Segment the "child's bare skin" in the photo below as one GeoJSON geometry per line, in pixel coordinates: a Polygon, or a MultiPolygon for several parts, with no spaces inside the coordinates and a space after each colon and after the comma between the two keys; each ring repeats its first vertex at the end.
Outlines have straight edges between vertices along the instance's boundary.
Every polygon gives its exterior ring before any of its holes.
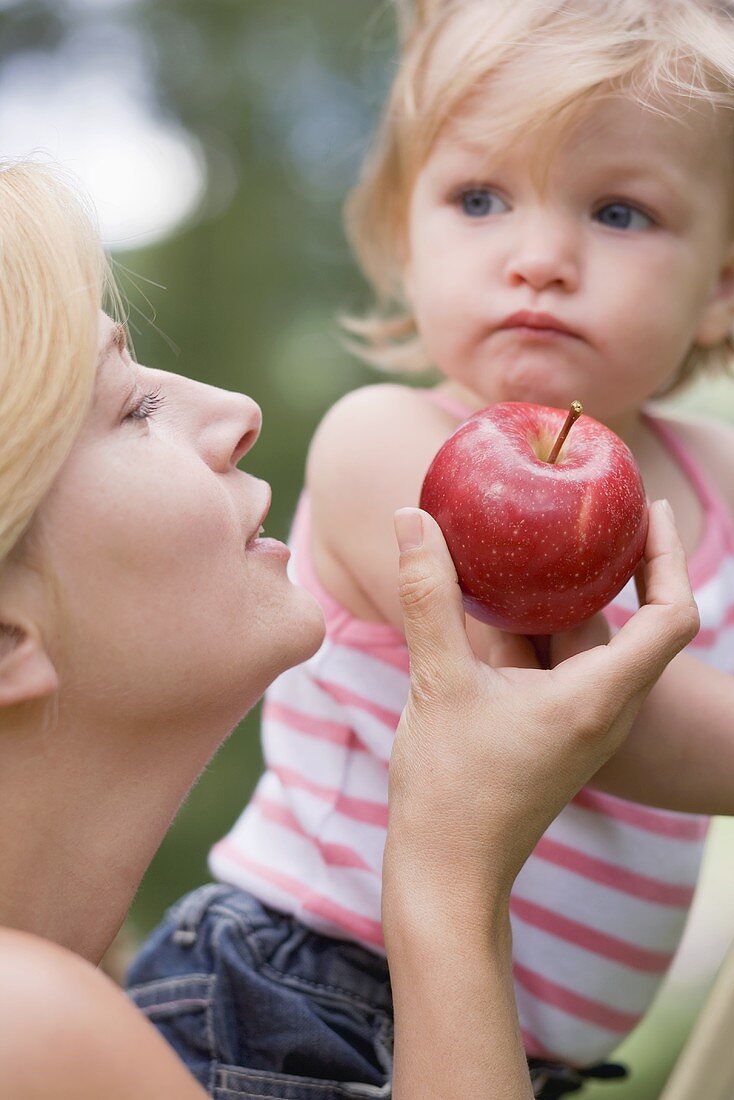
{"type": "MultiPolygon", "coordinates": [[[[500,400],[524,400],[564,407],[574,399],[620,434],[636,455],[650,499],[663,495],[670,500],[687,554],[695,552],[704,531],[704,514],[694,487],[642,416],[642,405],[667,384],[690,338],[712,343],[723,338],[734,317],[734,248],[730,234],[727,184],[732,174],[719,134],[729,123],[712,115],[662,120],[629,103],[606,104],[557,160],[545,195],[537,194],[530,180],[530,150],[520,150],[483,177],[483,155],[461,140],[459,124],[439,140],[415,184],[410,204],[406,284],[425,348],[446,376],[439,389],[471,411],[500,400]],[[524,341],[521,329],[494,331],[503,318],[522,308],[543,309],[578,327],[582,336],[545,344],[524,341]],[[639,176],[616,202],[610,202],[629,154],[629,133],[636,133],[635,160],[639,176]],[[619,218],[630,211],[629,228],[615,228],[593,217],[614,207],[619,218]],[[674,189],[662,182],[666,165],[679,181],[674,189]],[[643,199],[656,218],[642,212],[643,199]]],[[[311,446],[307,479],[313,507],[313,554],[323,585],[357,617],[400,625],[391,517],[396,507],[417,503],[425,469],[458,420],[407,387],[382,384],[348,395],[328,413],[311,446]]],[[[627,744],[593,781],[604,791],[671,810],[734,815],[734,680],[692,657],[679,656],[646,703],[627,744]]],[[[734,431],[722,423],[675,419],[676,431],[711,476],[734,514],[734,431]]],[[[491,629],[468,622],[476,653],[490,658],[491,629]]]]}

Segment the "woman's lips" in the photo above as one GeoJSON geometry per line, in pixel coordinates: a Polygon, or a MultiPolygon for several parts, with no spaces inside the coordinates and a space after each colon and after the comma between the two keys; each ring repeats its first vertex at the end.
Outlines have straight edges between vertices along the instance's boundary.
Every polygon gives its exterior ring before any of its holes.
{"type": "Polygon", "coordinates": [[[256,536],[246,542],[246,552],[259,555],[268,555],[279,558],[286,563],[289,560],[291,552],[287,545],[280,541],[273,538],[256,536]]]}
{"type": "Polygon", "coordinates": [[[260,516],[257,526],[245,543],[245,551],[249,554],[265,555],[274,557],[286,562],[290,559],[290,549],[282,542],[273,538],[264,537],[264,530],[263,525],[270,509],[272,493],[269,484],[263,482],[264,499],[260,516]]]}

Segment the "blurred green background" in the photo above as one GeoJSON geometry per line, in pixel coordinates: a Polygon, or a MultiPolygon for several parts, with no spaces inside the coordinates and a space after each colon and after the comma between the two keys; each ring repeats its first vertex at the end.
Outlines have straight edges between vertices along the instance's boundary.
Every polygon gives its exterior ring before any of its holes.
{"type": "MultiPolygon", "coordinates": [[[[341,227],[341,203],[352,181],[394,66],[394,33],[389,5],[365,0],[38,0],[0,0],[0,141],[5,155],[48,146],[74,169],[90,165],[90,188],[110,189],[108,207],[117,216],[133,196],[142,221],[116,221],[108,236],[131,307],[131,325],[138,359],[222,386],[249,392],[264,409],[264,432],[247,468],[271,481],[275,496],[267,531],[285,538],[300,484],[308,441],[324,410],[345,391],[374,377],[341,348],[336,320],[339,310],[363,306],[369,298],[348,253],[341,227]],[[153,139],[144,162],[139,159],[145,144],[127,124],[132,114],[174,137],[184,153],[168,167],[168,189],[158,194],[145,172],[163,173],[162,144],[153,139]],[[99,133],[80,122],[95,103],[103,121],[99,133]],[[57,122],[52,105],[66,105],[71,117],[57,122]],[[71,153],[64,154],[65,127],[69,128],[71,153]],[[67,90],[73,77],[76,99],[67,90]]],[[[657,1097],[734,927],[730,864],[734,835],[729,824],[717,823],[691,941],[653,1012],[622,1049],[636,1071],[629,1084],[590,1087],[580,1096],[613,1100],[650,1100],[657,1097]]],[[[130,924],[138,937],[153,927],[171,901],[206,879],[208,847],[226,831],[247,800],[259,773],[258,714],[252,714],[224,746],[192,792],[151,867],[133,907],[130,924]]],[[[734,421],[734,384],[722,381],[699,383],[677,403],[734,421]]]]}

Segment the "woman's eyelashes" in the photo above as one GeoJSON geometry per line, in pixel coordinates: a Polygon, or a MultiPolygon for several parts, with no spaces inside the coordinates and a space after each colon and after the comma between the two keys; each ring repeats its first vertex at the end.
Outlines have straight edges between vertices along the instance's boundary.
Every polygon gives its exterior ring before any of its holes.
{"type": "MultiPolygon", "coordinates": [[[[462,214],[471,219],[481,219],[507,211],[511,208],[495,189],[485,186],[472,185],[463,188],[452,198],[452,202],[458,206],[462,214]]],[[[640,231],[656,225],[654,219],[634,204],[625,200],[612,200],[604,204],[592,216],[608,228],[624,230],[630,229],[640,231]]]]}
{"type": "Polygon", "coordinates": [[[165,395],[161,393],[161,387],[157,387],[156,389],[143,393],[137,400],[133,406],[127,413],[124,419],[143,420],[147,419],[153,416],[165,401],[165,395]]]}

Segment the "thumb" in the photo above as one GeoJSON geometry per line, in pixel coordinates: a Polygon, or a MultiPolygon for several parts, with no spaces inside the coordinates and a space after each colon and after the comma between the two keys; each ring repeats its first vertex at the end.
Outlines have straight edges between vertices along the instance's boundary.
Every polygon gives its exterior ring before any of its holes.
{"type": "Polygon", "coordinates": [[[414,508],[403,508],[394,514],[395,531],[400,551],[399,574],[399,594],[403,615],[405,636],[410,655],[411,675],[414,683],[424,687],[435,686],[436,677],[445,680],[447,672],[465,670],[467,660],[473,663],[474,656],[466,634],[463,604],[455,568],[439,526],[428,513],[414,508]]]}

